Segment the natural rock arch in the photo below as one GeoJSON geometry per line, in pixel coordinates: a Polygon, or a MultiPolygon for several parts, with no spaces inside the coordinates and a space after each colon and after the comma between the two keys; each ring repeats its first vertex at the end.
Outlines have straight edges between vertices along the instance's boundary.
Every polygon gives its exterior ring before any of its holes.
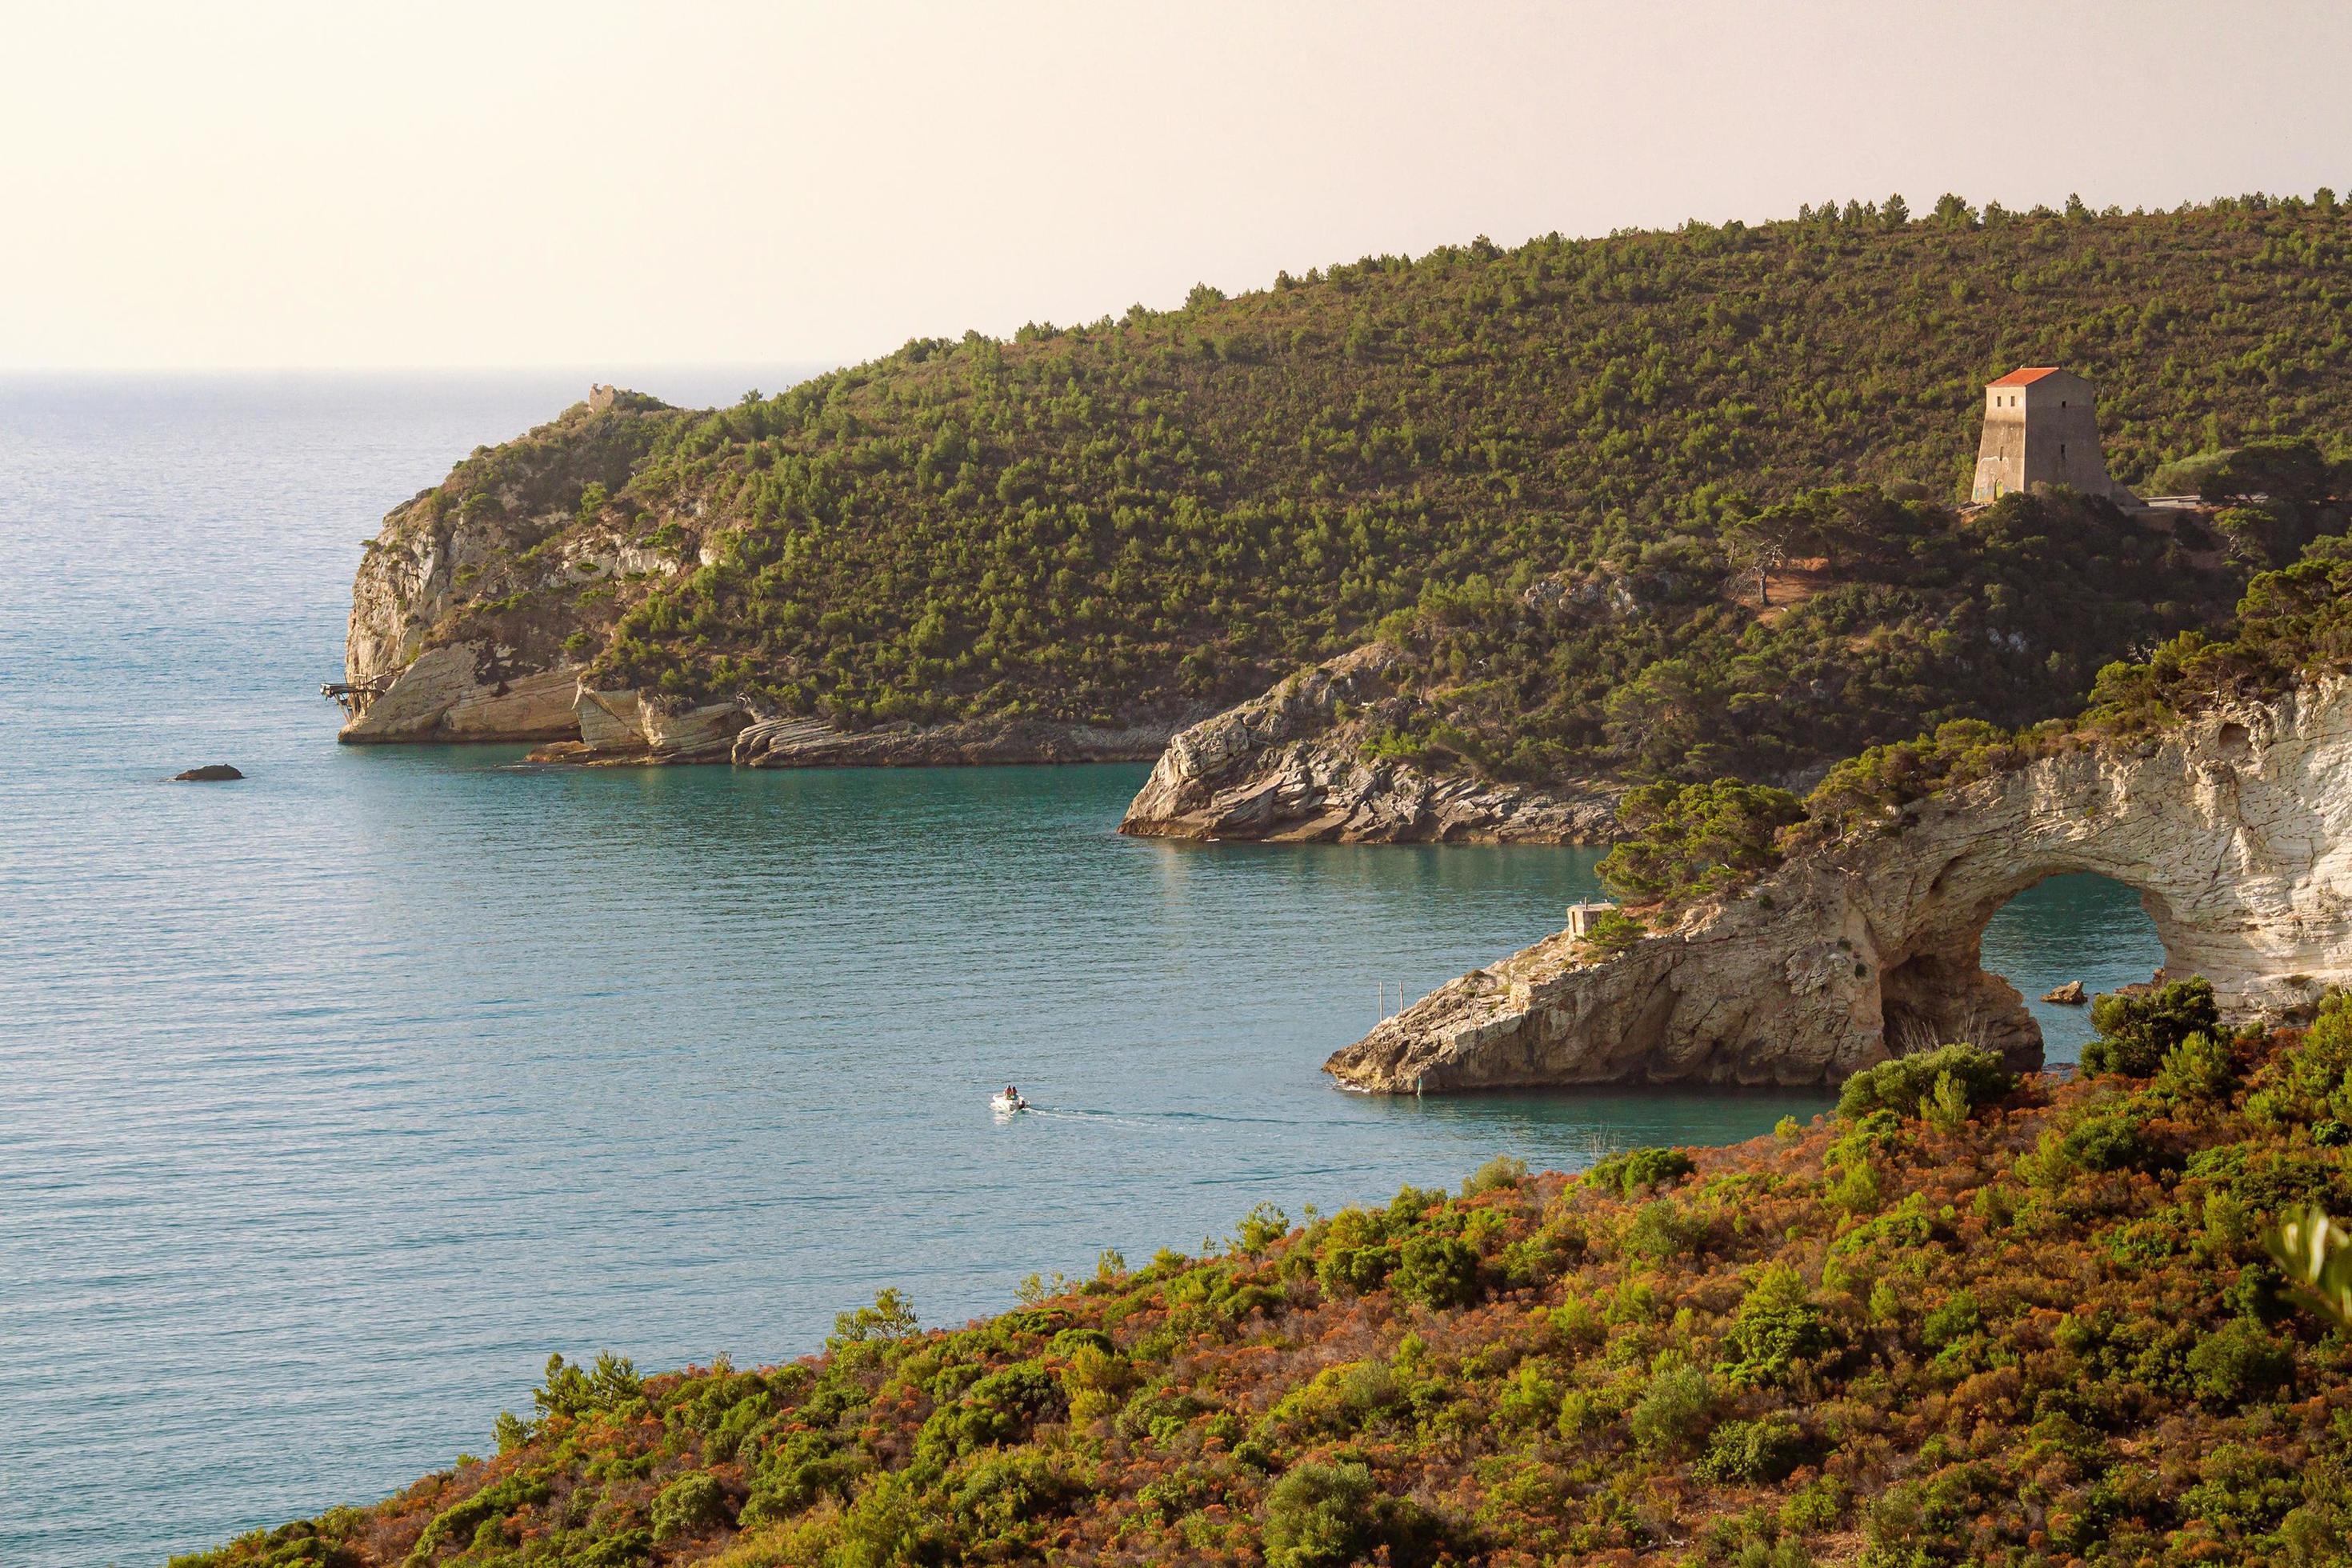
{"type": "Polygon", "coordinates": [[[1326,1068],[1350,1086],[1386,1092],[1612,1081],[1833,1082],[1916,1038],[1971,1036],[2029,1066],[2041,1062],[2041,1036],[2014,988],[1980,967],[1980,939],[1990,916],[2023,889],[2064,871],[2094,871],[2137,890],[2158,930],[2170,973],[2206,975],[2230,1016],[2290,1016],[2310,1006],[2329,984],[2352,982],[2352,684],[2334,679],[2294,689],[2274,702],[2210,713],[2157,739],[2084,745],[1916,805],[1882,830],[1858,832],[1796,858],[1752,890],[1594,963],[1564,933],[1447,985],[1331,1058],[1326,1068]]]}
{"type": "Polygon", "coordinates": [[[2014,1060],[2039,1062],[2042,1041],[2040,1026],[2024,1007],[2025,997],[2005,976],[1984,967],[1981,943],[1991,921],[2017,897],[2053,877],[2089,873],[2119,883],[2137,894],[2164,948],[2166,971],[2176,973],[2176,935],[2183,929],[2158,888],[2094,857],[2061,852],[2030,858],[1957,893],[1948,888],[1922,924],[1891,951],[1882,950],[1879,986],[1884,1042],[1890,1052],[1898,1054],[1960,1038],[2000,1049],[2014,1060]]]}

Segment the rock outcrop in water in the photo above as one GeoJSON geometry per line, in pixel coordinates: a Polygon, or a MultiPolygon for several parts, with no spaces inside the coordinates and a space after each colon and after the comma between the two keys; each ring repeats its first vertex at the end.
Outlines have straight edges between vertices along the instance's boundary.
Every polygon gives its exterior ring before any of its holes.
{"type": "Polygon", "coordinates": [[[515,664],[509,650],[477,643],[456,643],[431,647],[419,654],[344,726],[338,738],[351,743],[438,740],[459,741],[551,740],[576,732],[575,702],[579,679],[572,668],[533,669],[515,664]]]}
{"type": "Polygon", "coordinates": [[[656,519],[608,504],[677,412],[639,395],[601,387],[554,422],[503,447],[476,453],[445,486],[423,492],[389,513],[354,577],[343,684],[330,689],[352,713],[340,736],[346,742],[491,741],[552,742],[533,754],[541,761],[603,763],[730,762],[761,767],[1139,760],[1156,755],[1168,740],[1170,725],[1101,726],[1025,720],[976,721],[924,728],[904,723],[845,731],[814,719],[767,716],[739,701],[676,702],[646,691],[594,685],[575,651],[629,594],[719,558],[702,503],[689,500],[656,519]]]}
{"type": "Polygon", "coordinates": [[[1832,1083],[1896,1050],[1938,1039],[1972,1038],[2028,1067],[2041,1061],[2041,1034],[2013,988],[1979,966],[1979,939],[1991,916],[2020,891],[2054,874],[2093,871],[2138,889],[2164,945],[2167,973],[2209,977],[2229,1018],[2297,1016],[2332,984],[2352,984],[2352,681],[2330,676],[2265,703],[2221,707],[2159,739],[2087,744],[1916,804],[1894,825],[1858,831],[1800,856],[1738,898],[1691,910],[1675,928],[1601,957],[1561,933],[1449,984],[1330,1058],[1326,1068],[1348,1087],[1389,1093],[1614,1082],[1832,1083]]]}
{"type": "Polygon", "coordinates": [[[1142,837],[1292,842],[1591,842],[1608,837],[1616,826],[1613,793],[1596,785],[1590,793],[1566,795],[1426,772],[1402,760],[1366,755],[1367,742],[1411,703],[1394,689],[1391,676],[1401,657],[1389,644],[1373,643],[1286,679],[1263,696],[1183,730],[1172,738],[1120,824],[1121,832],[1142,837]]]}

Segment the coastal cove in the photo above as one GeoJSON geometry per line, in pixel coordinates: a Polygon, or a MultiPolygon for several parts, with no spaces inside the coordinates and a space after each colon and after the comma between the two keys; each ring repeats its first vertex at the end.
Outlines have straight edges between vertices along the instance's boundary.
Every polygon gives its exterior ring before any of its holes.
{"type": "MultiPolygon", "coordinates": [[[[1329,1206],[1459,1178],[1496,1152],[1570,1170],[1625,1146],[1738,1141],[1825,1107],[1823,1095],[1608,1093],[1393,1101],[1337,1092],[1318,1064],[1374,1023],[1376,986],[1409,999],[1558,926],[1561,905],[1591,893],[1595,851],[1557,847],[1189,846],[1113,834],[1148,765],[844,771],[529,768],[518,747],[339,748],[317,682],[339,665],[351,558],[385,503],[557,406],[565,391],[534,381],[0,384],[0,573],[19,588],[0,632],[0,712],[21,752],[0,785],[0,1352],[9,1359],[0,1562],[147,1562],[339,1500],[373,1497],[488,1442],[497,1409],[523,1406],[548,1352],[628,1353],[642,1366],[784,1358],[814,1346],[838,1311],[898,1285],[932,1323],[1002,1309],[1032,1269],[1089,1270],[1099,1249],[1195,1248],[1257,1201],[1329,1206]],[[1010,1078],[1050,1113],[995,1125],[983,1097],[1010,1078]],[[164,786],[169,773],[217,760],[242,769],[240,783],[164,786]]],[[[2147,978],[2154,936],[2128,893],[2072,877],[2024,893],[1987,932],[1985,962],[2026,991],[2147,978]]],[[[2035,1006],[2060,1062],[2087,1032],[2081,1010],[2035,1006]]],[[[709,401],[732,390],[650,384],[667,396],[709,401]]]]}

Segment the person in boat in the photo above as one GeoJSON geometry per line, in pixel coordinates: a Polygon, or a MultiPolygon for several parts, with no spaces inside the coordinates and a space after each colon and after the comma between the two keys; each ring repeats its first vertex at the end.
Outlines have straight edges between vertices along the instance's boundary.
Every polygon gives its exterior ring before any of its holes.
{"type": "Polygon", "coordinates": [[[1021,1098],[1015,1086],[1009,1084],[1004,1088],[1003,1098],[1008,1101],[1017,1102],[1021,1098]]]}

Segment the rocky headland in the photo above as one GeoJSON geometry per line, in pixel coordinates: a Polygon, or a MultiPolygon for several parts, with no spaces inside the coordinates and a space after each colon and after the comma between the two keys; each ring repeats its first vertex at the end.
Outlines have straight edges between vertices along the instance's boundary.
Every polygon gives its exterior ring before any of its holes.
{"type": "Polygon", "coordinates": [[[1992,1047],[2019,1067],[2039,1066],[2042,1037],[2014,988],[1980,968],[1979,940],[1990,918],[2021,889],[2060,872],[2097,872],[2138,890],[2164,946],[2167,973],[2208,977],[2228,1019],[2292,1017],[2308,1011],[2328,987],[2352,982],[2352,681],[2335,674],[2302,682],[2267,702],[2221,702],[2160,735],[2087,742],[1910,805],[1798,854],[1736,896],[1692,906],[1668,929],[1611,944],[1557,935],[1442,987],[1329,1059],[1326,1069],[1349,1088],[1391,1093],[1627,1082],[1834,1084],[1859,1068],[1924,1044],[1956,1038],[1992,1047]]]}
{"type": "MultiPolygon", "coordinates": [[[[2334,504],[2324,465],[2203,463],[2191,487],[2234,520],[2132,517],[2094,497],[2021,495],[1965,519],[1931,500],[1965,436],[1948,394],[1982,368],[1980,341],[1895,328],[1892,301],[1959,297],[2044,263],[2039,226],[1868,224],[1838,231],[1838,289],[1817,284],[1821,226],[1799,222],[1464,247],[1339,266],[1231,299],[1200,289],[1180,309],[1013,335],[911,339],[895,353],[719,407],[688,410],[607,386],[516,439],[478,448],[388,516],[357,569],[341,696],[352,742],[486,740],[571,745],[604,762],[733,759],[740,732],[768,763],[1150,755],[1177,730],[1252,700],[1285,672],[1375,637],[1405,651],[1416,709],[1376,733],[1291,736],[1254,780],[1171,774],[1175,800],[1136,814],[1139,832],[1389,838],[1590,837],[1601,821],[1590,779],[1722,776],[1775,782],[1957,716],[2026,725],[2076,701],[2101,667],[2189,627],[2218,627],[2249,570],[2289,557],[2334,504]],[[1667,375],[1640,344],[1680,343],[1691,370],[1667,375]]],[[[2125,293],[2181,302],[2167,356],[2221,364],[2334,330],[2305,272],[2269,260],[2336,243],[2337,212],[2235,207],[2084,219],[2066,234],[2098,261],[2004,309],[2037,342],[2125,293]],[[2212,256],[2231,257],[2244,300],[2208,311],[2212,256]]],[[[2136,416],[2105,449],[2116,478],[2149,476],[2196,426],[2270,430],[2280,414],[2265,384],[2190,389],[2130,355],[2084,367],[2136,416]]],[[[2338,388],[2296,411],[2314,432],[2341,426],[2338,388]]]]}
{"type": "Polygon", "coordinates": [[[1549,791],[1426,770],[1406,760],[1376,754],[1375,737],[1414,702],[1395,679],[1404,657],[1391,644],[1376,642],[1286,679],[1261,697],[1181,731],[1171,742],[1120,824],[1121,832],[1140,837],[1290,842],[1599,842],[1613,834],[1616,791],[1598,783],[1580,792],[1549,791]]]}

